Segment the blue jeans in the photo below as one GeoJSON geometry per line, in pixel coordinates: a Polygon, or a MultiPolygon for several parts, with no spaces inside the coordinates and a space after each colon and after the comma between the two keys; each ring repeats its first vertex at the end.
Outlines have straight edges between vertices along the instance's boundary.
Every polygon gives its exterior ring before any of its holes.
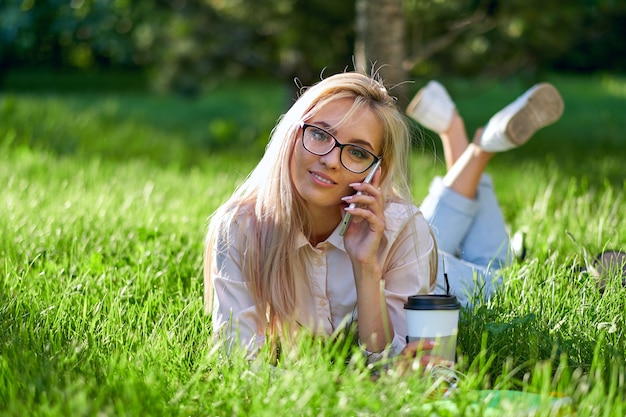
{"type": "Polygon", "coordinates": [[[435,294],[446,294],[445,272],[448,279],[451,293],[457,296],[462,305],[467,306],[475,296],[490,297],[501,283],[502,279],[497,270],[511,263],[512,258],[509,248],[509,238],[500,207],[494,192],[491,178],[483,173],[478,187],[475,199],[469,199],[444,186],[442,178],[438,177],[434,179],[429,188],[429,193],[420,208],[430,224],[436,239],[439,251],[439,264],[435,294]]]}

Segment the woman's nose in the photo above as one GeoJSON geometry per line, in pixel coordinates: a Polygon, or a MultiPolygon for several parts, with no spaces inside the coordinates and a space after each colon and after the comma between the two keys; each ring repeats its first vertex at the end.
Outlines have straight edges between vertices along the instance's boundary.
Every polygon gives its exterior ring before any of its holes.
{"type": "Polygon", "coordinates": [[[341,148],[337,147],[327,154],[320,157],[320,161],[325,165],[330,168],[334,168],[334,169],[338,168],[341,164],[340,157],[341,159],[341,148]]]}

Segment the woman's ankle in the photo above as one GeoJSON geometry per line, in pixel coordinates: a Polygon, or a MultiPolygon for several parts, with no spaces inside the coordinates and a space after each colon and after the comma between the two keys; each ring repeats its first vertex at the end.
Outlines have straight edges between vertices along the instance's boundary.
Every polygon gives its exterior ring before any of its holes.
{"type": "Polygon", "coordinates": [[[444,151],[447,168],[450,169],[458,159],[465,151],[469,145],[469,141],[466,132],[464,122],[455,109],[450,125],[447,130],[441,133],[440,136],[444,151]]]}

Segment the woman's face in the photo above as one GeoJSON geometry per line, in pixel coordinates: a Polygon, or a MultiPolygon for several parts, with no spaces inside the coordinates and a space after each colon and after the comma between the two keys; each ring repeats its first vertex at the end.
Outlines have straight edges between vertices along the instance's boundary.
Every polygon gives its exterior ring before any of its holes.
{"type": "MultiPolygon", "coordinates": [[[[336,147],[328,154],[320,156],[311,153],[302,146],[302,130],[300,130],[290,165],[291,177],[297,191],[306,202],[308,208],[313,212],[321,210],[336,210],[337,214],[329,217],[334,221],[341,217],[341,198],[355,192],[348,184],[362,181],[370,170],[357,174],[346,169],[340,162],[340,148],[336,147]]],[[[305,123],[320,127],[333,134],[341,144],[352,144],[361,146],[376,155],[380,155],[382,147],[383,129],[378,117],[367,107],[353,115],[342,123],[340,127],[336,127],[353,105],[353,99],[346,98],[333,101],[321,108],[319,112],[305,123]]]]}

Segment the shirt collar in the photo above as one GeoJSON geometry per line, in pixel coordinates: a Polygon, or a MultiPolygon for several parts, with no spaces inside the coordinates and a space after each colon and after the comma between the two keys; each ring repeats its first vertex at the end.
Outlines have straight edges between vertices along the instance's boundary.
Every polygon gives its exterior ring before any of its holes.
{"type": "Polygon", "coordinates": [[[344,242],[343,236],[340,236],[339,232],[340,228],[340,223],[326,241],[342,251],[346,252],[345,251],[344,242]]]}
{"type": "MultiPolygon", "coordinates": [[[[325,241],[325,242],[330,244],[334,246],[338,249],[345,252],[344,241],[343,237],[339,235],[340,224],[332,233],[325,241]]],[[[296,248],[298,249],[302,247],[310,244],[308,240],[301,231],[296,238],[296,248]]]]}

